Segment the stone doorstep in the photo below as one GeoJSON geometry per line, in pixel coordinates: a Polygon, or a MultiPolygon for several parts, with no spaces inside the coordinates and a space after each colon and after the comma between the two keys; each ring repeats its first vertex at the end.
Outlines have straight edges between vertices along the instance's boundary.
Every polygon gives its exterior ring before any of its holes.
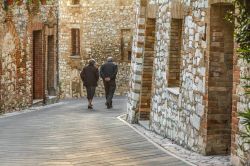
{"type": "Polygon", "coordinates": [[[53,104],[57,103],[59,99],[58,98],[57,96],[48,96],[46,99],[46,103],[45,101],[46,105],[53,104]]]}
{"type": "Polygon", "coordinates": [[[46,105],[57,103],[59,99],[58,98],[57,96],[48,96],[45,101],[45,104],[43,99],[37,99],[33,100],[32,106],[35,107],[46,105]]]}
{"type": "Polygon", "coordinates": [[[43,100],[44,99],[34,99],[32,103],[32,106],[35,107],[44,105],[43,100]]]}

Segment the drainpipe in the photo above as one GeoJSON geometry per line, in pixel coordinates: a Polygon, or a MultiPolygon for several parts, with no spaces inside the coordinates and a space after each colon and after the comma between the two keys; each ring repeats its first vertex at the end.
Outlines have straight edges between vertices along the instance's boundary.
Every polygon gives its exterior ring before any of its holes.
{"type": "Polygon", "coordinates": [[[57,63],[56,61],[57,65],[56,67],[57,73],[57,91],[58,89],[57,93],[57,97],[58,96],[60,92],[59,77],[59,1],[57,1],[57,5],[56,9],[57,7],[56,11],[57,9],[56,17],[57,21],[56,28],[56,34],[57,38],[56,42],[57,52],[57,57],[56,59],[57,63]]]}

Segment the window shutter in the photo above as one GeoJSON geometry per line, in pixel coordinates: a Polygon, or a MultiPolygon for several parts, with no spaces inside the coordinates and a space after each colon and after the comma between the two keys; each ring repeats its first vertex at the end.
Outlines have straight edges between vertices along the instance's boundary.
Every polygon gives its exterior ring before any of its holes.
{"type": "Polygon", "coordinates": [[[78,29],[73,29],[71,30],[72,44],[72,53],[73,57],[75,55],[80,55],[80,30],[78,29]]]}

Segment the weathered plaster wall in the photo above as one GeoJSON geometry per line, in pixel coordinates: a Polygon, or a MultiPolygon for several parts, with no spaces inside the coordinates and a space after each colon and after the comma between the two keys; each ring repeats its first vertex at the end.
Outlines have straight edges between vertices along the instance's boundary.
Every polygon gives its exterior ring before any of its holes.
{"type": "MultiPolygon", "coordinates": [[[[85,0],[81,0],[79,5],[72,5],[70,0],[65,1],[60,1],[59,5],[60,9],[60,37],[59,41],[60,49],[60,75],[61,97],[76,97],[85,96],[85,88],[82,92],[83,87],[79,77],[80,70],[86,65],[88,59],[92,58],[96,59],[99,67],[105,60],[108,56],[112,56],[118,65],[119,71],[117,79],[117,88],[116,95],[123,95],[127,93],[128,87],[128,78],[130,71],[129,72],[130,65],[127,60],[125,61],[120,60],[121,58],[121,44],[122,30],[133,30],[134,10],[134,0],[97,0],[91,1],[85,0]],[[71,56],[71,28],[80,28],[80,56],[76,57],[71,56]]],[[[95,94],[99,96],[105,94],[101,80],[95,94]]]]}

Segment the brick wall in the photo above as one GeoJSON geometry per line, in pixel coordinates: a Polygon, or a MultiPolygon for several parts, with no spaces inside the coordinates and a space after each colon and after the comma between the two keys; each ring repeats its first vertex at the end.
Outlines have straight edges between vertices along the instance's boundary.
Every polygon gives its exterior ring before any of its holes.
{"type": "Polygon", "coordinates": [[[180,83],[180,73],[181,57],[181,53],[182,35],[182,24],[183,20],[181,19],[172,19],[171,24],[170,48],[169,59],[169,63],[168,67],[169,67],[168,71],[169,71],[167,78],[168,78],[168,87],[179,87],[180,83]]]}
{"type": "Polygon", "coordinates": [[[234,47],[233,34],[233,26],[224,19],[226,14],[228,10],[233,10],[233,6],[221,5],[212,5],[211,10],[210,21],[210,56],[208,86],[208,120],[207,139],[208,143],[207,148],[207,154],[227,154],[230,152],[231,136],[231,123],[232,101],[233,63],[233,51],[234,47]]]}
{"type": "Polygon", "coordinates": [[[142,80],[142,84],[140,101],[139,112],[140,112],[139,119],[142,120],[148,120],[150,115],[151,103],[152,80],[153,64],[154,55],[155,33],[155,28],[156,20],[153,18],[147,18],[146,21],[145,41],[145,49],[143,53],[143,65],[142,80]]]}

